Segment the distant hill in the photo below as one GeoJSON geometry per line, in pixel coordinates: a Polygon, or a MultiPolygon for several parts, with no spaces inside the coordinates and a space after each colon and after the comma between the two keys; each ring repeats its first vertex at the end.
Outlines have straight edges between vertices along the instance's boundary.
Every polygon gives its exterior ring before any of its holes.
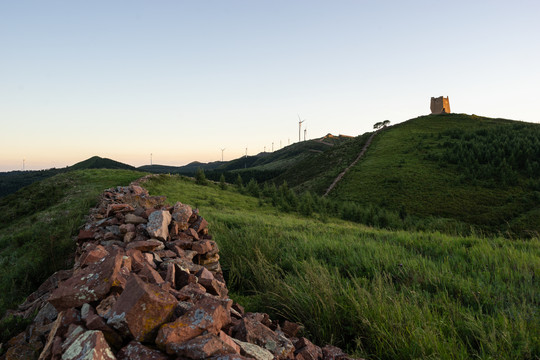
{"type": "Polygon", "coordinates": [[[106,158],[102,158],[97,156],[93,156],[93,157],[75,164],[67,168],[70,170],[98,169],[118,169],[135,170],[136,168],[130,165],[126,164],[106,158]]]}
{"type": "Polygon", "coordinates": [[[219,161],[207,163],[193,162],[184,166],[149,165],[141,166],[137,170],[159,173],[179,174],[193,176],[200,167],[208,178],[217,181],[223,173],[228,182],[234,182],[239,174],[246,182],[253,178],[259,182],[270,181],[280,182],[289,181],[295,186],[303,184],[309,187],[305,182],[316,178],[315,183],[320,184],[319,177],[325,178],[317,189],[324,187],[326,181],[332,181],[334,176],[338,174],[342,166],[346,166],[348,161],[354,159],[356,152],[362,145],[367,137],[354,138],[342,135],[336,136],[329,134],[322,138],[295,143],[273,152],[262,152],[256,155],[245,156],[229,161],[223,162],[219,161]]]}
{"type": "Polygon", "coordinates": [[[2,197],[15,192],[22,187],[27,186],[37,181],[43,180],[58,174],[75,170],[94,169],[116,169],[135,170],[135,167],[106,158],[95,156],[68,167],[59,169],[54,168],[45,170],[31,171],[18,171],[4,172],[0,173],[0,197],[2,197]]]}
{"type": "Polygon", "coordinates": [[[195,161],[183,166],[156,165],[145,165],[138,168],[138,170],[145,171],[153,173],[165,173],[176,174],[191,175],[195,174],[198,168],[208,171],[215,169],[225,163],[219,161],[207,163],[203,163],[195,161]]]}

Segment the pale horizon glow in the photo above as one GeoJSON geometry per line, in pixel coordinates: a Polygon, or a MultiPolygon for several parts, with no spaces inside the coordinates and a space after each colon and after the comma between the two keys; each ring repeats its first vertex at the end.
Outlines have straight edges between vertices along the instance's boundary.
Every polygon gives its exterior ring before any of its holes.
{"type": "Polygon", "coordinates": [[[0,1],[0,171],[21,170],[25,159],[25,170],[67,167],[95,155],[138,166],[152,163],[179,166],[195,161],[221,161],[222,152],[225,161],[259,152],[298,141],[298,115],[306,121],[301,125],[310,140],[330,133],[356,136],[371,130],[374,123],[388,119],[394,124],[429,113],[429,101],[431,96],[449,96],[452,112],[540,123],[537,100],[540,90],[540,43],[536,37],[540,34],[539,1],[374,1],[352,0],[329,1],[313,0],[147,1],[82,2],[22,0],[0,1]]]}

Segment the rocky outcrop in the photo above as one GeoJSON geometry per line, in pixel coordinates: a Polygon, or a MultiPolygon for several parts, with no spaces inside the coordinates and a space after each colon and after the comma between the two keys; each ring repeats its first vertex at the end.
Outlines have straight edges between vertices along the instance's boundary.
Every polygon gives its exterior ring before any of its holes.
{"type": "Polygon", "coordinates": [[[92,210],[87,223],[76,238],[78,244],[73,269],[56,272],[20,306],[17,316],[28,317],[37,312],[33,322],[26,330],[1,346],[7,350],[0,360],[25,359],[157,359],[246,359],[348,359],[347,355],[335,347],[320,348],[304,338],[296,337],[300,326],[287,321],[281,324],[260,313],[244,313],[243,308],[230,299],[219,262],[218,245],[209,233],[207,221],[188,205],[179,203],[169,206],[164,197],[151,196],[136,183],[126,187],[119,187],[105,191],[98,206],[92,210]]]}

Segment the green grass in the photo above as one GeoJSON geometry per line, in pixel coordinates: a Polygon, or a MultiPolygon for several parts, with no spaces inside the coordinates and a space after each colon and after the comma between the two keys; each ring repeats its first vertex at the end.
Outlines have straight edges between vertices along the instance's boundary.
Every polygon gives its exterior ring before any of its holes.
{"type": "MultiPolygon", "coordinates": [[[[59,269],[65,269],[71,267],[75,244],[71,237],[76,234],[90,208],[94,206],[104,189],[120,185],[124,185],[144,175],[144,173],[125,170],[84,170],[64,173],[33,184],[5,197],[0,200],[0,211],[2,218],[0,225],[0,319],[7,309],[14,308],[41,284],[46,278],[59,269]]],[[[0,324],[2,333],[8,325],[0,324]]],[[[2,336],[4,340],[9,335],[9,331],[2,336]]]]}
{"type": "Polygon", "coordinates": [[[302,323],[305,327],[305,333],[320,344],[332,343],[345,348],[350,352],[369,359],[396,359],[435,358],[439,359],[506,358],[534,359],[540,357],[540,281],[540,242],[538,238],[509,240],[501,238],[457,237],[434,233],[379,230],[319,215],[309,218],[284,213],[258,199],[242,195],[232,190],[220,190],[217,185],[197,186],[192,180],[175,177],[162,176],[145,185],[153,195],[166,195],[170,202],[180,201],[198,207],[210,224],[210,230],[221,248],[221,260],[232,296],[253,311],[261,311],[302,323]]]}
{"type": "MultiPolygon", "coordinates": [[[[372,204],[395,210],[404,209],[407,213],[423,217],[432,216],[455,219],[469,224],[478,225],[486,231],[535,236],[540,232],[540,217],[534,217],[540,207],[540,202],[533,200],[540,195],[536,190],[529,187],[530,179],[516,172],[512,184],[489,180],[471,181],[469,174],[471,170],[444,160],[447,149],[444,144],[448,142],[451,131],[459,131],[466,134],[478,131],[488,132],[506,126],[509,131],[518,131],[514,125],[519,123],[506,120],[484,118],[465,115],[454,114],[422,117],[388,128],[375,137],[364,158],[347,174],[329,196],[338,201],[352,201],[363,205],[372,204]]],[[[538,134],[540,129],[539,125],[527,124],[533,130],[538,134]]],[[[537,142],[532,150],[539,151],[540,142],[537,142]]]]}

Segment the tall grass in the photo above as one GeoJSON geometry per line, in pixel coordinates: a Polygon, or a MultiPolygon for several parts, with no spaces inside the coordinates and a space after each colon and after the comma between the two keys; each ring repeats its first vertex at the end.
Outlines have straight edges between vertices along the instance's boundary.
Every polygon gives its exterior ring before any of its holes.
{"type": "MultiPolygon", "coordinates": [[[[71,266],[75,245],[72,236],[76,234],[90,208],[95,205],[101,192],[105,189],[113,186],[124,185],[144,175],[144,173],[124,170],[85,170],[65,173],[33,184],[1,199],[0,200],[0,211],[2,218],[0,225],[0,319],[4,315],[5,311],[16,307],[48,277],[54,272],[71,266]]],[[[14,333],[12,328],[14,321],[0,322],[0,342],[9,338],[14,333]]]]}
{"type": "Polygon", "coordinates": [[[459,237],[436,233],[380,230],[331,218],[320,219],[284,213],[251,197],[220,189],[217,185],[197,186],[191,181],[173,177],[163,177],[146,185],[151,193],[168,196],[170,201],[179,201],[198,206],[203,216],[210,222],[211,230],[221,249],[222,262],[233,297],[245,303],[250,311],[265,311],[275,316],[302,323],[305,327],[305,333],[320,344],[332,343],[345,348],[356,355],[372,359],[394,359],[435,358],[439,359],[508,358],[533,359],[540,356],[540,281],[540,242],[538,238],[513,240],[475,236],[459,237]]]}

